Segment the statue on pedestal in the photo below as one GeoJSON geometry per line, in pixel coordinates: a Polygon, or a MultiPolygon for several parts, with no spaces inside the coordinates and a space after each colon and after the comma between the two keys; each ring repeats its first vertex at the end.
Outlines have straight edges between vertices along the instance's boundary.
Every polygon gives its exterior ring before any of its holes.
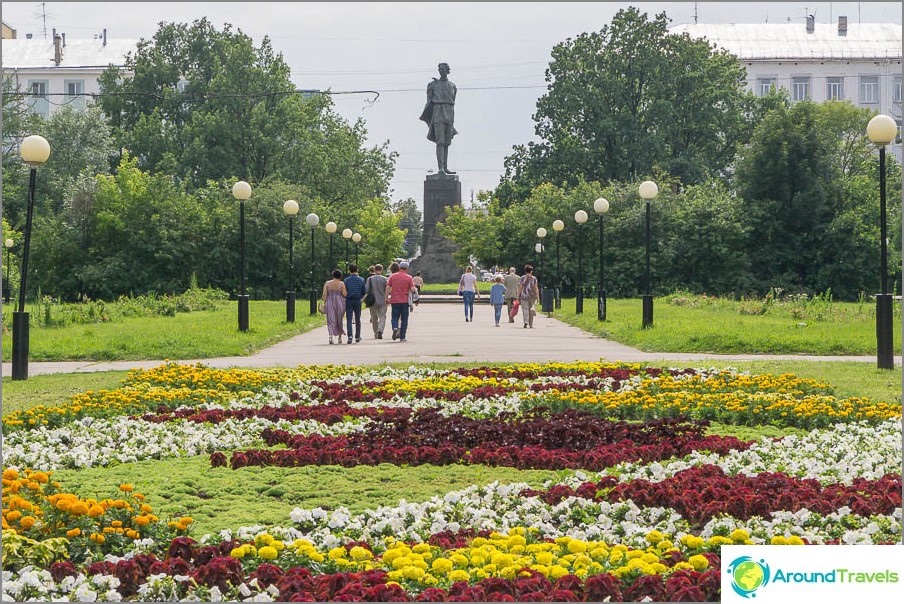
{"type": "Polygon", "coordinates": [[[425,121],[429,126],[427,139],[436,143],[436,154],[439,174],[456,174],[448,168],[448,150],[454,136],[457,132],[454,127],[454,107],[457,90],[456,85],[447,78],[450,71],[448,63],[440,63],[438,67],[440,78],[435,78],[427,85],[427,102],[419,119],[425,121]]]}

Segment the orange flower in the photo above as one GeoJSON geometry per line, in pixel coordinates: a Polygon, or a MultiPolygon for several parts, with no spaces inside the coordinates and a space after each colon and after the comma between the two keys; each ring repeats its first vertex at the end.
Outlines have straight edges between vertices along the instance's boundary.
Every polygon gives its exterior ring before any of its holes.
{"type": "Polygon", "coordinates": [[[66,536],[70,538],[78,537],[81,533],[80,529],[76,527],[66,532],[66,536]]]}
{"type": "Polygon", "coordinates": [[[144,515],[139,515],[141,516],[136,516],[134,519],[135,523],[139,526],[144,526],[149,525],[151,521],[149,517],[144,515]]]}
{"type": "Polygon", "coordinates": [[[4,518],[10,522],[14,522],[18,520],[18,519],[22,517],[22,513],[17,510],[8,511],[4,518]]]}
{"type": "Polygon", "coordinates": [[[33,516],[24,516],[20,521],[20,525],[23,529],[27,530],[33,527],[37,521],[33,516]]]}
{"type": "Polygon", "coordinates": [[[75,501],[70,507],[69,512],[74,515],[78,516],[87,514],[89,510],[89,507],[87,503],[83,501],[75,501]]]}
{"type": "Polygon", "coordinates": [[[88,515],[93,518],[97,518],[103,515],[105,511],[103,507],[97,504],[90,506],[87,512],[88,515]]]}
{"type": "Polygon", "coordinates": [[[31,479],[39,483],[49,483],[49,477],[46,473],[38,471],[30,475],[31,479]]]}
{"type": "Polygon", "coordinates": [[[133,485],[129,484],[125,483],[127,484],[121,484],[119,487],[120,490],[124,492],[132,492],[133,488],[133,485]]]}
{"type": "Polygon", "coordinates": [[[122,526],[122,522],[117,520],[115,520],[111,522],[111,526],[115,528],[123,527],[122,526]]]}
{"type": "Polygon", "coordinates": [[[2,478],[6,480],[16,480],[19,476],[18,471],[11,468],[9,468],[4,470],[2,474],[2,478]]]}

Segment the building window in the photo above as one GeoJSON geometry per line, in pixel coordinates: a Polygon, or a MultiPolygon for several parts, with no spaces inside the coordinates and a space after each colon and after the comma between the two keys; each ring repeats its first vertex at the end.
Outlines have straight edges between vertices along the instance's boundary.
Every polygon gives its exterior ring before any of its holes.
{"type": "Polygon", "coordinates": [[[810,77],[792,77],[792,101],[801,101],[811,99],[810,90],[810,77]]]}
{"type": "Polygon", "coordinates": [[[860,76],[860,102],[863,104],[877,104],[879,101],[879,76],[860,76]]]}
{"type": "Polygon", "coordinates": [[[826,98],[828,100],[844,100],[844,77],[829,77],[825,80],[827,81],[826,98]]]}
{"type": "Polygon", "coordinates": [[[756,81],[756,95],[762,97],[768,95],[772,89],[776,87],[776,77],[759,77],[756,81]]]}
{"type": "Polygon", "coordinates": [[[85,100],[83,95],[84,91],[84,80],[65,80],[64,86],[66,93],[65,104],[73,107],[81,109],[85,107],[85,100]]]}
{"type": "Polygon", "coordinates": [[[45,118],[49,116],[49,103],[47,95],[48,89],[48,80],[28,80],[27,88],[30,94],[28,104],[31,111],[45,118]]]}
{"type": "Polygon", "coordinates": [[[902,99],[902,76],[897,75],[894,76],[893,89],[893,102],[897,103],[901,103],[902,99]]]}

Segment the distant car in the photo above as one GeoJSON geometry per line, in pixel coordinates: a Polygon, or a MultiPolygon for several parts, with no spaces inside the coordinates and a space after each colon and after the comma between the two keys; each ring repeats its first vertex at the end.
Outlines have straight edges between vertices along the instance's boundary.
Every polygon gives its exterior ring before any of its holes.
{"type": "Polygon", "coordinates": [[[483,270],[480,271],[481,276],[481,280],[485,282],[491,282],[494,280],[495,276],[492,272],[483,270]]]}

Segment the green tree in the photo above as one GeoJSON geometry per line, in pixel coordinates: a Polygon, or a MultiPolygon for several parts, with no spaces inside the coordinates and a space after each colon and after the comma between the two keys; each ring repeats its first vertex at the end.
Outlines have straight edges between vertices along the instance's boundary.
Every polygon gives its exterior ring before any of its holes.
{"type": "Polygon", "coordinates": [[[418,208],[414,198],[409,198],[397,202],[393,207],[394,212],[399,215],[399,227],[407,231],[404,242],[402,246],[404,250],[404,257],[411,258],[415,256],[421,244],[423,229],[422,214],[418,208]]]}
{"type": "Polygon", "coordinates": [[[203,18],[191,24],[161,23],[152,40],[141,40],[135,53],[127,57],[124,70],[110,68],[101,76],[103,110],[110,116],[118,142],[139,158],[142,169],[173,174],[195,188],[211,180],[238,178],[258,183],[273,177],[308,186],[312,195],[333,203],[351,203],[360,208],[368,198],[385,195],[396,155],[386,152],[386,145],[364,149],[366,131],[361,120],[351,126],[335,113],[329,95],[316,92],[299,94],[290,80],[290,68],[265,37],[257,48],[250,37],[226,24],[221,32],[203,18]]]}
{"type": "Polygon", "coordinates": [[[506,204],[523,199],[541,182],[574,185],[581,176],[587,181],[632,180],[657,169],[677,177],[682,184],[697,183],[724,170],[731,163],[737,144],[748,130],[749,94],[744,92],[745,72],[736,57],[710,46],[706,40],[668,33],[668,20],[664,12],[651,20],[633,7],[619,11],[599,32],[585,33],[554,46],[547,73],[548,91],[538,102],[534,128],[541,142],[515,147],[515,151],[505,162],[506,171],[496,195],[506,204]]]}

